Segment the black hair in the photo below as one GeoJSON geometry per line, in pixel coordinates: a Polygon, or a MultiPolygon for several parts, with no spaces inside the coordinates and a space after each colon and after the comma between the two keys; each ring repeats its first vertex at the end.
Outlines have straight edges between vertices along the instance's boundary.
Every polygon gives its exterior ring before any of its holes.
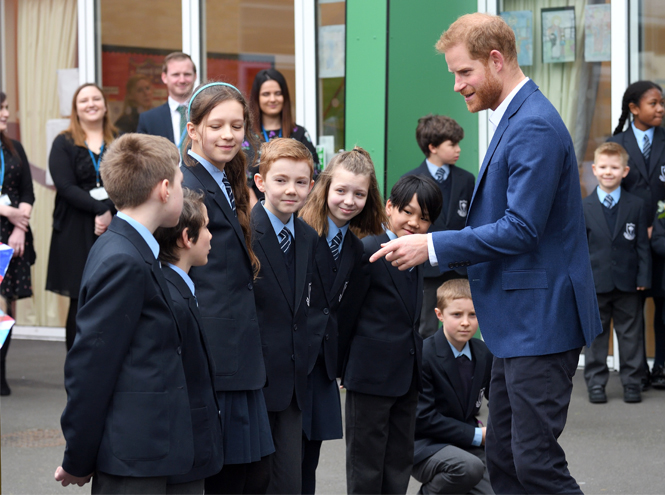
{"type": "Polygon", "coordinates": [[[432,223],[438,218],[442,208],[443,199],[441,191],[439,187],[433,179],[424,176],[414,175],[407,175],[399,179],[392,188],[389,200],[400,211],[407,207],[413,198],[414,194],[417,195],[417,200],[423,214],[432,223]]]}
{"type": "Polygon", "coordinates": [[[463,128],[453,119],[446,116],[430,114],[419,119],[416,131],[416,137],[419,147],[427,158],[431,153],[429,149],[430,144],[435,147],[440,146],[444,141],[450,140],[454,145],[460,142],[464,136],[463,128]]]}
{"type": "Polygon", "coordinates": [[[652,89],[656,89],[662,93],[662,87],[651,81],[638,81],[628,86],[623,96],[622,103],[622,112],[618,122],[618,124],[613,133],[613,135],[620,134],[623,130],[630,113],[630,104],[632,103],[639,106],[641,99],[646,92],[652,89]]]}
{"type": "Polygon", "coordinates": [[[168,228],[164,227],[160,227],[155,231],[154,236],[160,246],[159,259],[160,261],[174,264],[178,262],[180,258],[179,254],[180,248],[177,243],[181,237],[184,230],[188,229],[187,235],[190,240],[196,244],[201,230],[205,224],[205,216],[206,208],[204,202],[204,195],[196,191],[183,187],[183,208],[177,226],[168,228]]]}

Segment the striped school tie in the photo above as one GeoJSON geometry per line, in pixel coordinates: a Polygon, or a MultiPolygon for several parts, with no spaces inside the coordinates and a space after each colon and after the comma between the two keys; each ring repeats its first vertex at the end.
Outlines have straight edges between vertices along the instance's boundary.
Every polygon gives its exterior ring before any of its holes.
{"type": "Polygon", "coordinates": [[[651,149],[651,144],[647,135],[645,133],[643,140],[643,151],[642,151],[645,161],[646,164],[649,164],[649,161],[651,149]]]}
{"type": "Polygon", "coordinates": [[[222,181],[225,187],[231,207],[233,211],[235,216],[237,217],[236,206],[232,188],[230,183],[227,177],[225,172],[224,172],[222,177],[222,181]]]}
{"type": "Polygon", "coordinates": [[[445,179],[444,175],[445,173],[444,169],[441,167],[439,167],[436,172],[436,181],[439,183],[443,183],[445,179]]]}
{"type": "Polygon", "coordinates": [[[291,236],[289,231],[285,226],[280,233],[279,236],[280,247],[284,254],[287,254],[290,248],[291,244],[291,236]]]}
{"type": "Polygon", "coordinates": [[[338,232],[333,238],[331,241],[330,248],[333,257],[336,262],[339,259],[340,255],[339,248],[342,241],[342,233],[343,232],[339,231],[338,232]]]}
{"type": "Polygon", "coordinates": [[[614,205],[614,200],[612,196],[608,194],[608,195],[605,196],[603,203],[606,208],[611,209],[614,205]]]}

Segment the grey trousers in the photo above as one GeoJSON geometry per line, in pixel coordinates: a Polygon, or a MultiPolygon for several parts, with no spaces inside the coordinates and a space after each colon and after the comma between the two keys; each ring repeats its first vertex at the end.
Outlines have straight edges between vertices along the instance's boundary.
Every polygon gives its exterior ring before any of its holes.
{"type": "Polygon", "coordinates": [[[490,482],[485,460],[485,451],[483,447],[471,447],[466,450],[451,445],[450,444],[428,458],[420,462],[413,467],[412,476],[423,484],[419,492],[423,494],[494,494],[490,482]]]}
{"type": "Polygon", "coordinates": [[[101,472],[98,472],[93,476],[91,492],[93,495],[102,494],[153,494],[186,495],[203,494],[204,490],[204,481],[203,479],[181,484],[167,484],[167,476],[157,477],[137,477],[117,476],[101,472]]]}

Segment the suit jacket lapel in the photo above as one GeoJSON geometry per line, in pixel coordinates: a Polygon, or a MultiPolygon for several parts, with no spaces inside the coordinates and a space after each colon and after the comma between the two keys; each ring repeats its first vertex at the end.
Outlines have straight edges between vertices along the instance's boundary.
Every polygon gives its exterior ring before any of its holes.
{"type": "Polygon", "coordinates": [[[162,116],[160,116],[162,124],[164,125],[166,130],[165,135],[170,136],[170,140],[175,144],[177,144],[175,138],[173,134],[173,120],[172,120],[170,107],[168,101],[162,106],[163,110],[162,116]]]}
{"type": "Polygon", "coordinates": [[[182,334],[181,330],[179,326],[178,320],[173,309],[171,301],[170,293],[166,284],[159,262],[155,260],[152,264],[152,270],[153,276],[157,281],[163,296],[175,322],[179,337],[181,343],[182,341],[182,334]]]}
{"type": "MultiPolygon", "coordinates": [[[[258,203],[252,211],[252,220],[258,243],[274,274],[276,279],[291,310],[294,311],[294,304],[289,281],[289,277],[287,272],[283,254],[271,223],[263,207],[258,203]]],[[[262,270],[269,268],[262,266],[262,270]]]]}
{"type": "Polygon", "coordinates": [[[610,240],[613,239],[613,234],[610,232],[608,224],[603,211],[604,206],[600,202],[597,197],[595,189],[590,198],[589,197],[590,207],[589,211],[593,218],[603,232],[610,240]]]}
{"type": "Polygon", "coordinates": [[[625,133],[624,146],[629,156],[633,159],[640,174],[644,177],[645,181],[649,182],[648,166],[640,149],[631,126],[628,129],[625,133]]]}
{"type": "Polygon", "coordinates": [[[305,285],[307,277],[307,267],[309,255],[306,251],[309,248],[302,225],[299,225],[299,220],[296,218],[294,222],[295,240],[295,285],[294,289],[295,297],[295,304],[294,315],[298,311],[302,296],[304,290],[309,290],[305,285]]]}
{"type": "Polygon", "coordinates": [[[318,241],[317,248],[315,253],[316,267],[322,282],[328,306],[330,306],[333,292],[332,291],[328,292],[327,288],[331,286],[330,279],[332,276],[329,269],[330,261],[328,258],[332,259],[331,255],[327,252],[329,248],[325,237],[320,237],[318,241]]]}
{"type": "Polygon", "coordinates": [[[454,356],[449,344],[442,331],[438,330],[435,334],[435,341],[437,356],[442,358],[440,361],[447,376],[455,392],[461,411],[466,415],[466,406],[467,400],[462,395],[462,389],[461,380],[455,357],[454,356]]]}
{"type": "Polygon", "coordinates": [[[473,379],[471,384],[468,402],[467,406],[464,412],[466,417],[468,417],[472,414],[476,407],[476,403],[480,397],[476,393],[480,394],[482,382],[485,374],[486,362],[483,356],[477,350],[475,343],[476,339],[472,338],[469,342],[473,359],[475,363],[473,379]]]}
{"type": "Polygon", "coordinates": [[[457,190],[458,184],[456,180],[456,173],[452,172],[456,169],[454,165],[449,167],[449,178],[451,182],[450,187],[450,196],[448,200],[448,208],[446,222],[447,226],[451,220],[451,215],[456,214],[460,206],[454,204],[454,199],[459,197],[457,190]]]}
{"type": "Polygon", "coordinates": [[[211,198],[215,201],[220,208],[237,235],[246,254],[250,258],[248,253],[244,235],[238,219],[234,214],[228,201],[217,183],[202,165],[197,162],[195,166],[189,168],[192,172],[199,180],[203,184],[211,198]]]}
{"type": "MultiPolygon", "coordinates": [[[[407,274],[394,267],[383,256],[382,261],[392,280],[409,314],[414,317],[415,308],[411,308],[410,302],[412,299],[408,292],[409,286],[406,279],[407,274]]],[[[384,233],[373,240],[377,243],[376,250],[377,252],[380,248],[382,243],[388,243],[389,239],[388,235],[384,233]]]]}

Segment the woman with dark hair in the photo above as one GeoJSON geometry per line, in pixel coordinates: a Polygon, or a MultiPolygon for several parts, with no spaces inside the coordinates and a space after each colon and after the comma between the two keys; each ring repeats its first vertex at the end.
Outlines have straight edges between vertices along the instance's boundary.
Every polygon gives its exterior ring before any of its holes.
{"type": "Polygon", "coordinates": [[[115,125],[119,133],[123,134],[125,133],[136,132],[139,120],[139,114],[152,108],[152,85],[149,77],[143,74],[135,74],[129,78],[126,84],[126,93],[121,116],[116,120],[115,125]]]}
{"type": "MultiPolygon", "coordinates": [[[[6,313],[15,318],[16,300],[32,296],[31,273],[30,266],[34,264],[36,258],[32,234],[29,225],[34,196],[31,174],[28,160],[24,150],[19,142],[8,138],[6,134],[9,115],[9,108],[6,94],[0,90],[0,242],[7,244],[15,251],[0,287],[0,295],[6,300],[6,313]]],[[[1,350],[0,389],[0,396],[10,395],[11,391],[6,379],[6,357],[11,338],[11,330],[1,350]]]]}
{"type": "Polygon", "coordinates": [[[66,337],[67,351],[71,348],[76,332],[76,316],[80,284],[88,254],[95,240],[106,231],[115,209],[104,188],[99,171],[99,167],[103,154],[115,137],[115,128],[109,119],[106,98],[101,89],[96,84],[86,83],[78,88],[74,95],[69,128],[56,137],[53,143],[49,159],[49,169],[57,191],[53,216],[53,228],[48,266],[46,289],[71,299],[66,324],[66,337]]]}
{"type": "MultiPolygon", "coordinates": [[[[260,71],[256,76],[253,83],[249,102],[254,121],[253,130],[260,142],[266,142],[278,137],[292,138],[304,144],[311,151],[315,164],[315,179],[319,174],[319,162],[318,155],[307,130],[303,127],[295,124],[291,111],[291,101],[287,83],[283,75],[275,69],[266,69],[260,71]]],[[[253,152],[247,140],[243,144],[243,148],[248,158],[248,163],[254,165],[249,167],[248,176],[252,206],[258,200],[263,198],[263,193],[259,191],[254,183],[253,178],[258,169],[259,156],[255,164],[253,158],[253,152]]]]}

